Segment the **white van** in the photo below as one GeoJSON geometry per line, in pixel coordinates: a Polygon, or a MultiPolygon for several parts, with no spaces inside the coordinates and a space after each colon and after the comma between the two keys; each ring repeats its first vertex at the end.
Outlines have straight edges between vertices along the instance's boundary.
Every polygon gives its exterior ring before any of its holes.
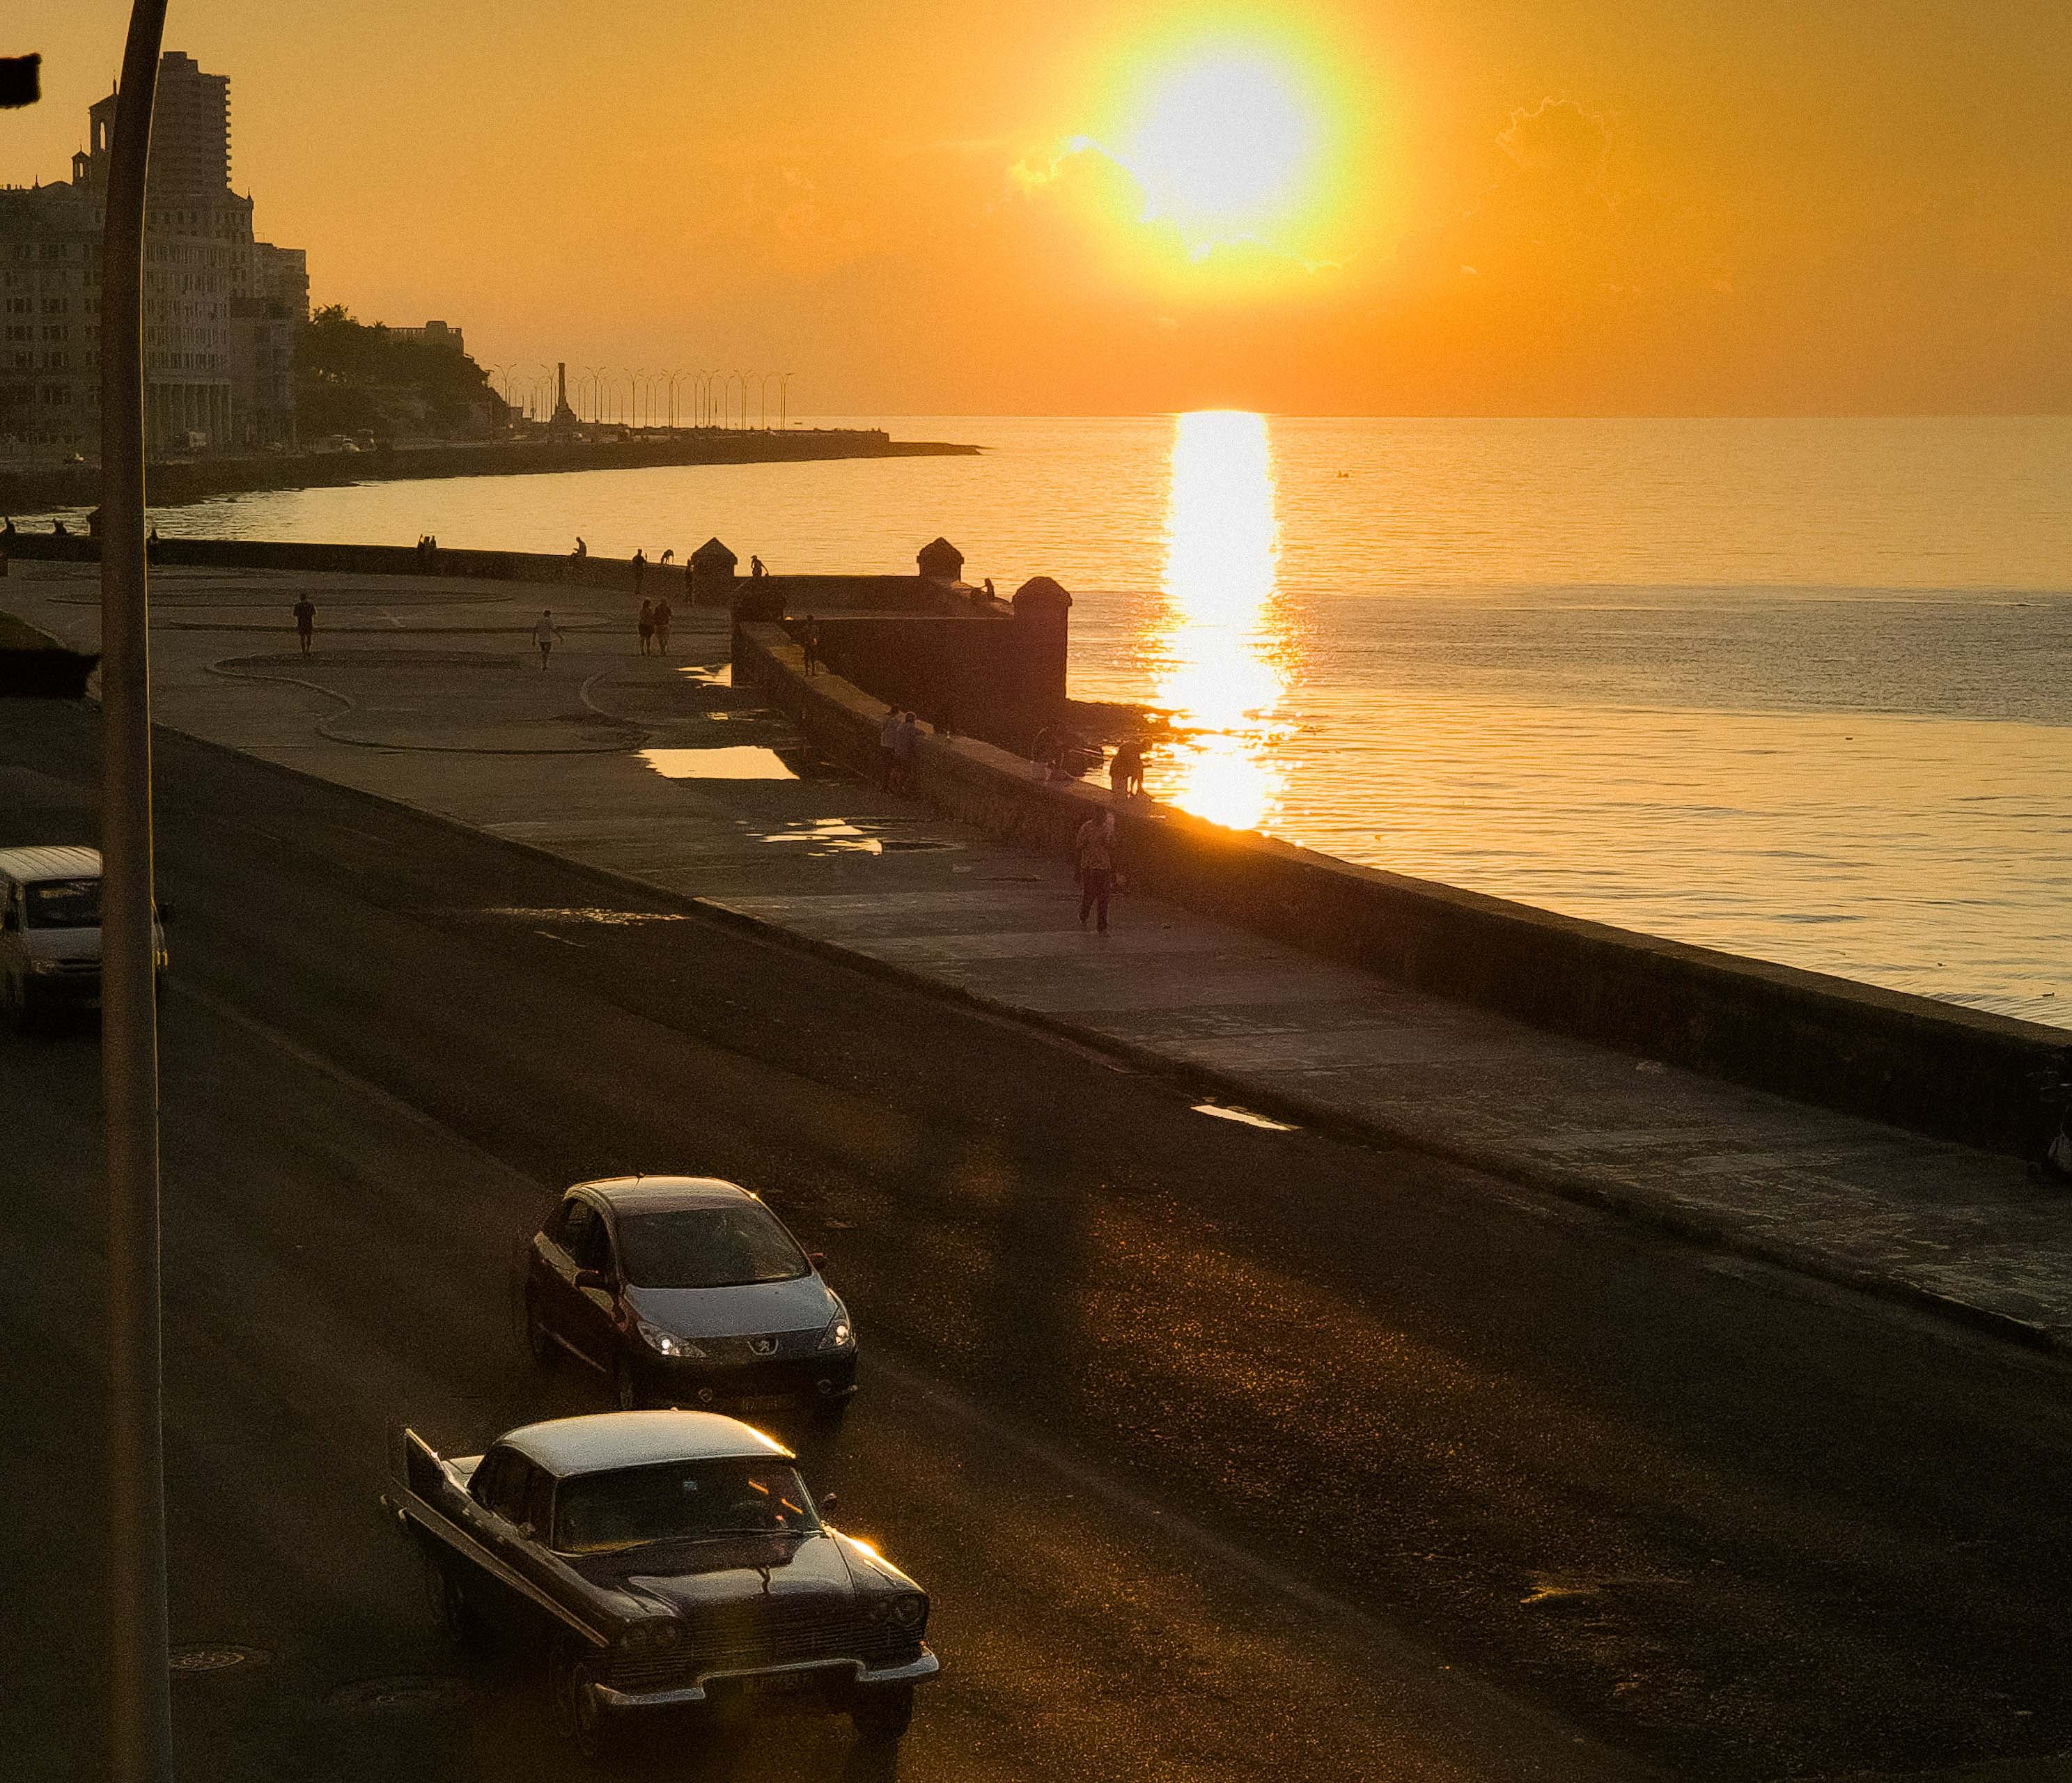
{"type": "MultiPolygon", "coordinates": [[[[61,1007],[98,1009],[101,990],[101,855],[91,848],[67,846],[0,849],[0,1017],[26,1028],[41,1013],[61,1007]]],[[[158,975],[162,980],[167,961],[162,929],[154,924],[158,975]]]]}

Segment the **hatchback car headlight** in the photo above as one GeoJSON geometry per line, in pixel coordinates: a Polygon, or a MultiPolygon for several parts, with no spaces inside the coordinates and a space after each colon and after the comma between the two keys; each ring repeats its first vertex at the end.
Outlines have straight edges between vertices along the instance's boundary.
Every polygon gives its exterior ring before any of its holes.
{"type": "Polygon", "coordinates": [[[702,1358],[705,1354],[697,1344],[636,1316],[636,1329],[642,1340],[659,1354],[672,1358],[702,1358]]]}
{"type": "Polygon", "coordinates": [[[820,1351],[836,1350],[848,1347],[854,1342],[854,1331],[846,1310],[837,1303],[837,1309],[819,1339],[817,1347],[820,1351]]]}

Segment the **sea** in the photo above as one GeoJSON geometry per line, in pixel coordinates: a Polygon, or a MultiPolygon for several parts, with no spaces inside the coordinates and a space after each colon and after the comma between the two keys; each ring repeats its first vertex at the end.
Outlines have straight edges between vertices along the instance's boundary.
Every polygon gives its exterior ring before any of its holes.
{"type": "Polygon", "coordinates": [[[901,572],[939,533],[1003,594],[1042,573],[1072,593],[1072,692],[1168,709],[1186,734],[1151,758],[1149,790],[1219,823],[1265,832],[1344,858],[1665,936],[2072,1029],[2072,418],[1720,420],[1333,419],[1214,411],[1133,417],[870,417],[823,421],[983,446],[981,455],[450,479],[237,495],[154,513],[164,533],[475,546],[682,556],[710,536],[781,572],[901,572]]]}

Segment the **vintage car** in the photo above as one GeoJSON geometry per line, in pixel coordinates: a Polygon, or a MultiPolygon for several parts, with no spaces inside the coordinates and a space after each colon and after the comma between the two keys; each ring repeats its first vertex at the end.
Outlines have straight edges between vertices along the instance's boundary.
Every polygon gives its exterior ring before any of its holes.
{"type": "Polygon", "coordinates": [[[571,1356],[606,1376],[621,1410],[663,1405],[765,1412],[797,1408],[828,1421],[839,1417],[856,1391],[857,1340],[847,1308],[820,1276],[820,1257],[803,1250],[775,1215],[750,1190],[717,1178],[644,1175],[587,1181],[570,1188],[530,1243],[522,1290],[526,1342],[541,1366],[571,1356]]]}
{"type": "Polygon", "coordinates": [[[434,1615],[454,1639],[471,1640],[494,1625],[545,1642],[556,1713],[586,1755],[605,1750],[647,1711],[679,1707],[718,1717],[781,1703],[849,1714],[865,1739],[895,1741],[908,1728],[915,1684],[936,1674],[939,1662],[926,1642],[928,1596],[870,1547],[824,1524],[789,1449],[748,1425],[717,1413],[651,1411],[562,1418],[510,1431],[480,1456],[443,1459],[412,1431],[401,1432],[388,1505],[420,1541],[434,1615]]]}

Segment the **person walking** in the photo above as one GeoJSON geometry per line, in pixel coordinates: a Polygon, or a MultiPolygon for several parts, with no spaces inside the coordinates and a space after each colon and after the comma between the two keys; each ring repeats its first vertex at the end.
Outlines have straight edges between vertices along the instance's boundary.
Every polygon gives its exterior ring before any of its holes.
{"type": "Polygon", "coordinates": [[[904,791],[911,790],[918,760],[918,751],[921,733],[915,713],[910,709],[902,713],[895,729],[893,740],[896,790],[904,791]]]}
{"type": "Polygon", "coordinates": [[[1088,819],[1078,831],[1075,848],[1077,870],[1080,889],[1079,925],[1084,931],[1090,914],[1097,917],[1097,932],[1105,935],[1108,931],[1109,901],[1116,877],[1116,825],[1112,810],[1088,819]]]}
{"type": "Polygon", "coordinates": [[[815,673],[819,655],[820,639],[815,617],[810,614],[807,616],[802,640],[804,676],[810,677],[815,673]]]}
{"type": "Polygon", "coordinates": [[[670,627],[673,614],[665,594],[656,602],[653,610],[653,625],[657,654],[666,659],[668,647],[670,627]]]}
{"type": "Polygon", "coordinates": [[[761,579],[768,573],[759,556],[751,555],[751,579],[761,579]]]}
{"type": "Polygon", "coordinates": [[[314,623],[317,609],[305,594],[294,606],[293,613],[296,624],[301,654],[306,656],[310,653],[312,648],[314,623]]]}
{"type": "Polygon", "coordinates": [[[641,603],[637,623],[640,655],[645,656],[650,654],[654,630],[654,603],[643,598],[641,603]]]}
{"type": "Polygon", "coordinates": [[[631,560],[632,581],[632,591],[637,596],[641,594],[647,562],[643,550],[637,548],[631,560]]]}
{"type": "Polygon", "coordinates": [[[560,629],[554,624],[550,610],[545,610],[532,631],[532,635],[539,651],[543,673],[546,671],[552,649],[561,635],[560,629]]]}
{"type": "Polygon", "coordinates": [[[887,791],[891,790],[894,783],[897,766],[896,740],[902,715],[896,709],[888,709],[881,725],[878,757],[880,784],[887,791]]]}

